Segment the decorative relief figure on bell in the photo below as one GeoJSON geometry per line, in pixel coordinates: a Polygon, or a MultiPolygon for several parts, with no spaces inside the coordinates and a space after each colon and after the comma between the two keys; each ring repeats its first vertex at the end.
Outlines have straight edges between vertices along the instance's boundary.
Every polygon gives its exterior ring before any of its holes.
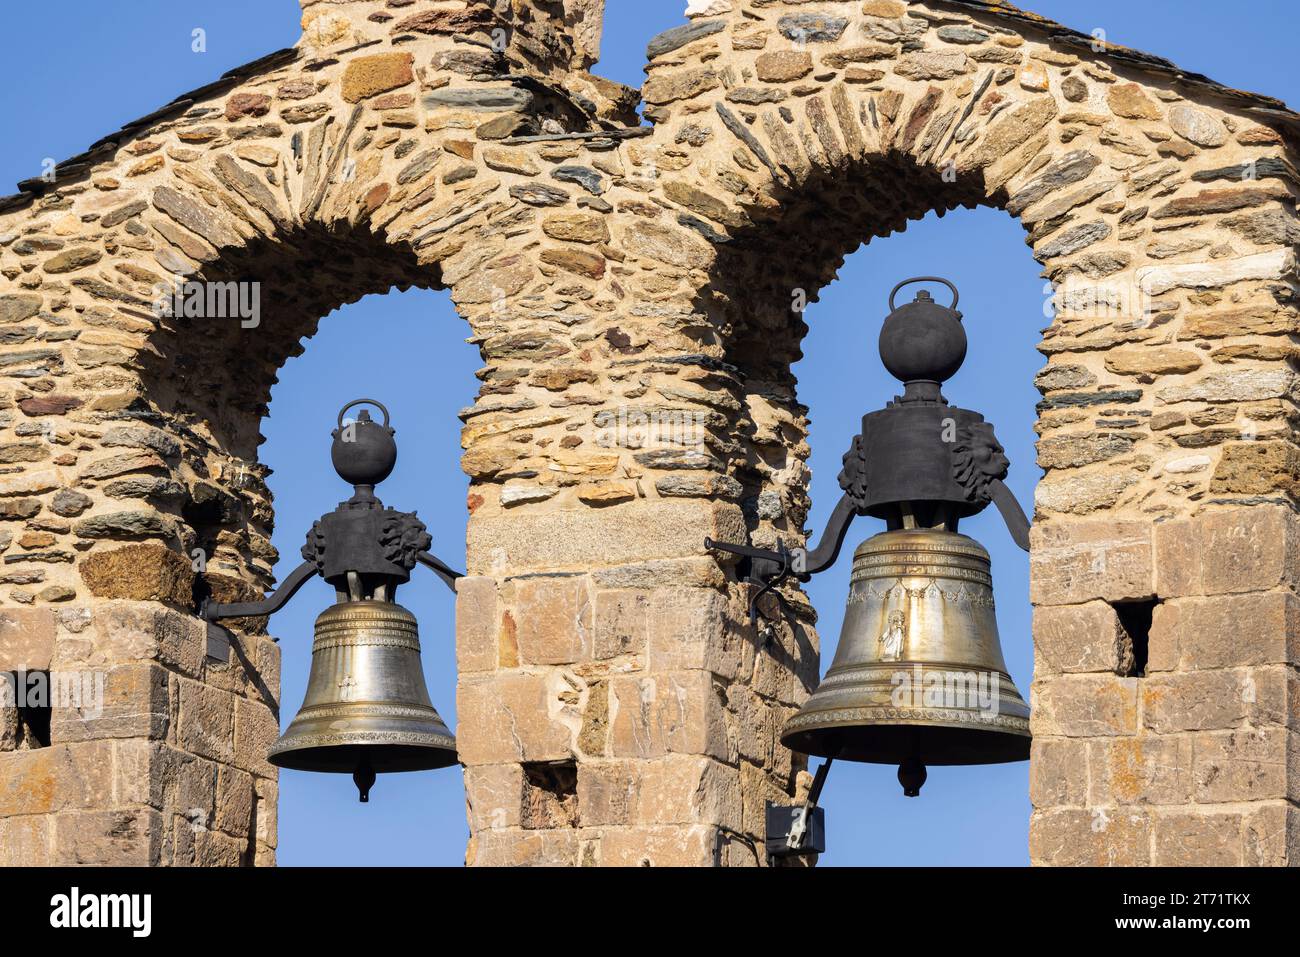
{"type": "Polygon", "coordinates": [[[888,613],[886,631],[882,633],[879,640],[882,647],[881,658],[887,661],[896,661],[901,658],[905,636],[906,616],[903,611],[892,611],[888,613]]]}

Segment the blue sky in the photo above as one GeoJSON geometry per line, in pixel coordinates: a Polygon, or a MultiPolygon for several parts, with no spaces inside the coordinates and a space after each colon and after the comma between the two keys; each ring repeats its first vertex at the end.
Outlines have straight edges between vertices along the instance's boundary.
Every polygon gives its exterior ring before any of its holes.
{"type": "MultiPolygon", "coordinates": [[[[809,527],[819,531],[838,495],[839,460],[865,413],[892,398],[896,385],[876,360],[875,343],[890,286],[911,275],[944,274],[959,285],[971,347],[965,367],[944,390],[953,403],[981,411],[995,425],[1013,463],[1009,483],[1028,510],[1039,472],[1034,463],[1034,374],[1044,363],[1034,346],[1045,323],[1043,285],[1018,225],[1002,212],[981,209],[929,218],[855,253],[805,317],[811,327],[797,371],[801,399],[810,406],[814,510],[809,527]]],[[[459,409],[473,402],[479,358],[444,292],[412,291],[368,298],[329,315],[305,354],[285,366],[264,429],[263,459],[272,467],[282,576],[293,568],[307,527],[348,492],[328,467],[328,438],[336,410],[349,399],[370,395],[390,405],[402,450],[397,472],[379,491],[387,505],[418,510],[435,537],[435,553],[463,568],[466,480],[459,468],[459,409]]],[[[7,78],[0,86],[0,193],[41,171],[42,159],[71,157],[107,132],[234,67],[297,40],[299,9],[296,0],[61,0],[55,5],[6,3],[0,21],[0,56],[7,78]],[[190,50],[195,27],[206,30],[207,53],[190,50]]],[[[892,767],[837,764],[824,793],[830,845],[824,864],[1027,864],[1028,764],[966,769],[933,768],[921,799],[903,799],[892,767]]],[[[460,864],[467,835],[460,772],[453,770],[381,777],[368,805],[360,805],[348,777],[282,773],[279,860],[281,864],[460,864]]],[[[1084,31],[1104,28],[1108,40],[1157,53],[1232,86],[1300,103],[1294,53],[1294,3],[1266,0],[1234,8],[1214,1],[1041,0],[1028,8],[1084,31]]],[[[1013,546],[994,509],[962,525],[992,553],[1002,642],[1014,680],[1027,695],[1032,665],[1027,557],[1013,546]]],[[[646,40],[682,21],[683,0],[609,0],[601,74],[639,86],[646,40]]],[[[435,704],[454,728],[453,599],[440,582],[419,572],[400,600],[420,618],[426,675],[435,704]]],[[[313,618],[333,599],[329,588],[314,581],[272,623],[284,651],[282,720],[293,718],[305,688],[313,618]]],[[[848,586],[848,548],[839,565],[816,579],[808,589],[821,617],[825,662],[831,658],[848,586]]],[[[876,523],[859,519],[849,546],[877,531],[876,523]]]]}

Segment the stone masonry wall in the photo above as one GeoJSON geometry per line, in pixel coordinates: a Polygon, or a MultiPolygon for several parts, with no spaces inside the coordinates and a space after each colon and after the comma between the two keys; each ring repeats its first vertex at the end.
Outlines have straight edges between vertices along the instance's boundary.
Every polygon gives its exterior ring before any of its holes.
{"type": "Polygon", "coordinates": [[[807,509],[806,418],[790,371],[805,327],[790,306],[795,289],[815,297],[852,249],[938,209],[990,204],[1018,217],[1058,296],[1059,316],[1045,332],[1033,565],[1036,657],[1030,848],[1035,863],[1293,863],[1300,859],[1295,552],[1295,115],[1129,51],[1101,48],[1004,4],[710,0],[688,24],[651,42],[643,97],[652,127],[635,127],[636,94],[590,73],[599,45],[600,0],[304,0],[303,40],[110,135],[0,210],[0,668],[105,671],[110,705],[96,720],[55,713],[46,743],[11,712],[0,725],[0,851],[5,862],[272,863],[276,777],[263,755],[277,732],[278,654],[261,621],[240,622],[227,663],[194,614],[201,597],[258,597],[273,584],[272,508],[256,446],[275,374],[330,309],[393,286],[447,288],[484,358],[479,395],[463,413],[470,569],[458,593],[458,739],[466,772],[471,864],[760,864],[764,800],[794,800],[806,760],[779,747],[779,729],[818,680],[816,619],[801,592],[785,589],[793,616],[766,637],[748,628],[745,589],[702,541],[802,542],[807,509]],[[262,323],[158,317],[150,307],[158,285],[176,278],[262,281],[262,323]],[[647,435],[640,423],[653,414],[672,434],[647,435]]]}

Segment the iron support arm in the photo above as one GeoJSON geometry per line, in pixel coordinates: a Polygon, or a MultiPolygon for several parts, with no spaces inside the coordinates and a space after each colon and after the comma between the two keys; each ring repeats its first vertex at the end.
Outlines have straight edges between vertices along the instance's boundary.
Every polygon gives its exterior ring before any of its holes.
{"type": "Polygon", "coordinates": [[[209,623],[228,618],[269,616],[287,604],[308,580],[317,574],[317,566],[311,562],[304,562],[291,573],[271,596],[259,602],[251,602],[222,604],[216,603],[207,598],[204,602],[199,615],[209,623]]]}
{"type": "Polygon", "coordinates": [[[454,570],[430,553],[421,551],[417,556],[417,561],[432,570],[454,593],[456,589],[456,581],[465,576],[461,573],[454,570]]]}
{"type": "Polygon", "coordinates": [[[1013,539],[1017,545],[1027,552],[1030,550],[1029,532],[1031,523],[1012,492],[1001,480],[994,480],[990,485],[991,498],[1002,516],[1013,539]]]}

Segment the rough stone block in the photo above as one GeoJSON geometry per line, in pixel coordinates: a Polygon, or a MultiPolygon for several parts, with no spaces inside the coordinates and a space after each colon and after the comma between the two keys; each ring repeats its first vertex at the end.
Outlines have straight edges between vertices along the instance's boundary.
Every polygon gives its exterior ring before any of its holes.
{"type": "Polygon", "coordinates": [[[603,660],[628,655],[645,655],[650,627],[650,597],[641,591],[630,589],[600,589],[595,592],[594,613],[594,637],[593,658],[603,660]]]}
{"type": "Polygon", "coordinates": [[[92,627],[82,633],[92,641],[92,649],[86,660],[90,666],[113,665],[139,661],[155,661],[181,674],[196,678],[200,675],[207,648],[207,626],[196,617],[187,616],[151,603],[137,603],[113,601],[96,606],[93,610],[92,627]]]}
{"type": "Polygon", "coordinates": [[[1246,681],[1247,673],[1235,671],[1209,671],[1193,673],[1173,673],[1154,675],[1141,683],[1143,718],[1146,727],[1161,734],[1170,734],[1183,731],[1217,730],[1237,727],[1245,720],[1248,710],[1248,698],[1256,695],[1255,683],[1246,681]]]}
{"type": "Polygon", "coordinates": [[[518,867],[523,866],[570,867],[579,865],[580,833],[573,829],[552,830],[529,830],[508,829],[482,831],[472,836],[466,855],[466,865],[484,867],[518,867]]]}
{"type": "Polygon", "coordinates": [[[507,569],[517,574],[530,571],[585,570],[603,566],[641,564],[654,559],[686,558],[705,554],[704,538],[742,542],[746,537],[743,515],[737,505],[690,502],[659,502],[637,501],[601,509],[565,510],[528,515],[515,513],[471,519],[468,531],[467,553],[471,574],[484,575],[507,569]]]}
{"type": "Polygon", "coordinates": [[[60,813],[53,818],[52,856],[51,863],[56,866],[151,866],[159,864],[164,830],[163,815],[150,807],[117,810],[98,810],[60,813]]]}
{"type": "Polygon", "coordinates": [[[1138,679],[1113,676],[1065,675],[1036,680],[1032,687],[1031,729],[1035,737],[1039,735],[1067,737],[1100,737],[1134,734],[1138,724],[1138,679]]]}
{"type": "Polygon", "coordinates": [[[1202,733],[1195,738],[1193,748],[1194,799],[1200,803],[1229,803],[1286,798],[1295,801],[1300,795],[1300,754],[1293,745],[1288,750],[1288,738],[1294,736],[1283,728],[1264,728],[1202,733]]]}
{"type": "Polygon", "coordinates": [[[1243,865],[1253,867],[1295,866],[1300,863],[1300,809],[1285,802],[1266,802],[1253,805],[1243,813],[1243,865]]]}
{"type": "Polygon", "coordinates": [[[180,747],[196,755],[225,763],[232,763],[235,757],[234,730],[235,703],[238,699],[230,693],[187,679],[179,679],[179,710],[177,732],[177,742],[180,747]]]}
{"type": "MultiPolygon", "coordinates": [[[[233,756],[230,763],[261,778],[276,778],[278,770],[266,760],[270,749],[280,735],[278,716],[262,701],[257,699],[233,698],[233,756]]],[[[225,707],[231,707],[229,700],[225,707]]]]}
{"type": "Polygon", "coordinates": [[[166,735],[170,723],[171,703],[169,692],[169,673],[161,666],[151,663],[135,663],[94,672],[61,672],[65,679],[81,682],[83,692],[92,690],[92,695],[82,694],[82,707],[54,707],[51,711],[51,738],[54,743],[129,737],[160,739],[166,735]],[[92,697],[101,680],[103,697],[100,713],[96,714],[92,697]]]}
{"type": "Polygon", "coordinates": [[[1147,810],[1121,807],[1098,807],[1089,809],[1062,808],[1035,811],[1030,821],[1029,842],[1031,863],[1039,865],[1070,866],[1148,866],[1151,862],[1151,841],[1152,823],[1147,810]]]}
{"type": "Polygon", "coordinates": [[[458,672],[462,674],[495,670],[498,662],[498,635],[501,613],[498,599],[496,579],[487,577],[463,577],[456,582],[456,639],[458,672]]]}
{"type": "Polygon", "coordinates": [[[669,673],[616,677],[610,680],[610,729],[609,748],[611,756],[649,758],[673,753],[705,755],[731,761],[733,748],[728,739],[720,690],[709,673],[701,670],[669,673]]]}
{"type": "Polygon", "coordinates": [[[0,867],[45,867],[51,864],[50,832],[52,819],[45,815],[31,815],[19,817],[0,818],[0,867]]]}
{"type": "Polygon", "coordinates": [[[578,799],[583,827],[625,826],[636,822],[639,803],[639,790],[643,774],[649,764],[633,760],[617,761],[588,761],[578,764],[578,799]]]}
{"type": "Polygon", "coordinates": [[[709,671],[722,677],[733,678],[740,674],[742,663],[745,659],[745,641],[738,631],[730,626],[728,598],[723,594],[712,589],[663,588],[655,590],[651,599],[649,624],[648,669],[657,672],[697,669],[709,671]]]}
{"type": "Polygon", "coordinates": [[[55,612],[49,608],[0,608],[0,672],[27,670],[45,670],[49,668],[54,654],[56,626],[55,612]]]}
{"type": "Polygon", "coordinates": [[[1190,803],[1192,792],[1192,735],[1159,736],[1147,734],[1088,742],[1088,804],[1096,806],[1137,804],[1174,805],[1190,803]]]}
{"type": "Polygon", "coordinates": [[[719,824],[738,830],[741,825],[741,776],[736,768],[709,758],[684,755],[670,755],[660,760],[650,762],[642,769],[636,794],[635,823],[639,825],[689,824],[719,824]]]}
{"type": "Polygon", "coordinates": [[[669,825],[607,830],[600,839],[599,862],[602,867],[689,867],[716,866],[720,841],[717,829],[707,825],[669,825]]]}
{"type": "Polygon", "coordinates": [[[1155,593],[1150,525],[1141,522],[1119,521],[1072,521],[1054,520],[1034,527],[1031,533],[1031,599],[1035,606],[1078,604],[1098,599],[1110,601],[1141,600],[1153,597],[1155,593]]]}
{"type": "Polygon", "coordinates": [[[1081,806],[1088,803],[1088,741],[1062,738],[1035,738],[1031,746],[1029,785],[1030,800],[1035,808],[1048,808],[1064,806],[1081,806]]]}
{"type": "Polygon", "coordinates": [[[568,759],[572,753],[572,735],[581,719],[581,712],[574,706],[570,715],[565,714],[565,702],[559,695],[573,691],[558,674],[547,676],[528,674],[498,674],[493,677],[462,677],[458,686],[457,701],[458,727],[457,742],[460,759],[466,766],[524,761],[547,761],[568,759]],[[553,682],[563,683],[565,691],[553,686],[553,682]]]}
{"type": "MultiPolygon", "coordinates": [[[[497,765],[476,765],[465,769],[464,778],[470,824],[473,831],[479,832],[491,829],[516,828],[520,826],[521,808],[523,796],[523,770],[519,764],[501,764],[497,765]]],[[[581,775],[579,781],[579,803],[582,807],[581,775]]],[[[591,824],[584,812],[583,824],[591,824]]]]}
{"type": "Polygon", "coordinates": [[[101,808],[110,804],[113,792],[112,742],[86,742],[0,754],[0,817],[51,813],[71,809],[101,808]]]}
{"type": "Polygon", "coordinates": [[[351,58],[343,74],[342,95],[347,102],[356,103],[363,99],[412,83],[414,79],[412,70],[413,54],[406,52],[391,52],[351,58]]]}
{"type": "Polygon", "coordinates": [[[1295,588],[1300,558],[1300,542],[1294,513],[1287,507],[1262,505],[1209,512],[1195,518],[1175,520],[1157,524],[1155,535],[1157,587],[1162,598],[1202,596],[1268,590],[1280,587],[1295,588]]]}
{"type": "Polygon", "coordinates": [[[228,835],[244,838],[248,837],[253,824],[253,811],[255,798],[254,779],[251,774],[223,764],[217,772],[215,812],[212,827],[228,835]]]}
{"type": "Polygon", "coordinates": [[[161,602],[188,610],[194,605],[193,590],[195,573],[191,562],[176,552],[159,543],[138,543],[115,549],[93,551],[80,562],[79,571],[83,581],[93,595],[103,598],[161,602]]]}
{"type": "Polygon", "coordinates": [[[1238,813],[1210,813],[1202,811],[1161,812],[1155,819],[1153,865],[1190,867],[1205,866],[1231,867],[1243,864],[1242,815],[1238,813]]]}
{"type": "Polygon", "coordinates": [[[1287,590],[1279,589],[1267,592],[1220,596],[1211,598],[1182,598],[1164,602],[1156,609],[1151,629],[1149,671],[1215,669],[1276,663],[1282,664],[1300,661],[1300,599],[1287,590]]]}
{"type": "Polygon", "coordinates": [[[1043,677],[1054,674],[1104,672],[1115,674],[1126,660],[1131,643],[1114,609],[1107,602],[1095,601],[1079,605],[1038,607],[1033,612],[1033,630],[1035,653],[1035,674],[1043,677]]]}
{"type": "Polygon", "coordinates": [[[593,637],[593,609],[586,576],[554,578],[543,577],[520,580],[513,584],[513,617],[515,621],[520,663],[525,665],[548,664],[566,664],[587,661],[592,657],[593,637]]]}

